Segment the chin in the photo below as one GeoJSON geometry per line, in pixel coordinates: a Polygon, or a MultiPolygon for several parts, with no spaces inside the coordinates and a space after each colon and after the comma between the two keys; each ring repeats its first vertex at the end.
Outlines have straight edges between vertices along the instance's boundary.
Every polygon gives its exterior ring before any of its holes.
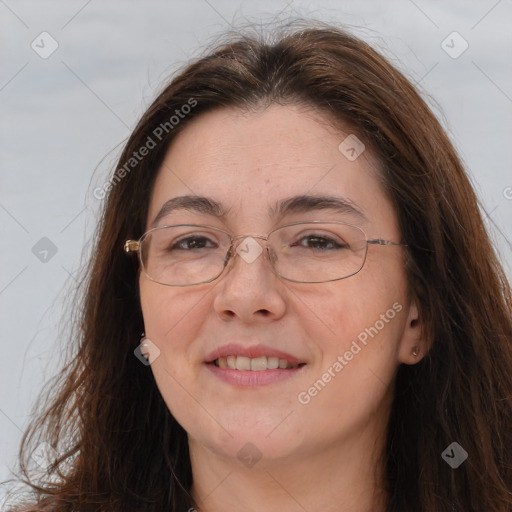
{"type": "Polygon", "coordinates": [[[295,425],[281,423],[284,417],[274,418],[271,428],[267,422],[263,422],[256,416],[247,414],[244,419],[227,424],[226,430],[215,421],[207,425],[200,425],[196,423],[187,431],[191,442],[202,446],[222,457],[232,458],[237,457],[243,464],[246,457],[259,458],[263,461],[274,462],[288,458],[299,450],[303,442],[304,433],[295,425]]]}

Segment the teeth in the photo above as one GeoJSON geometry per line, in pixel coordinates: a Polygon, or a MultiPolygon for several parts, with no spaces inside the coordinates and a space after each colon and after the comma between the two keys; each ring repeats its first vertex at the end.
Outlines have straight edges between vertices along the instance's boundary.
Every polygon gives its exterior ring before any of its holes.
{"type": "Polygon", "coordinates": [[[247,357],[237,356],[236,359],[236,369],[239,370],[250,370],[251,368],[251,359],[247,357]]]}
{"type": "Polygon", "coordinates": [[[290,364],[287,360],[274,357],[266,357],[264,356],[253,358],[242,356],[232,356],[222,357],[215,360],[214,363],[217,367],[241,370],[262,371],[269,369],[290,369],[298,366],[290,364]]]}
{"type": "Polygon", "coordinates": [[[279,359],[276,357],[271,357],[267,358],[267,368],[270,369],[277,369],[279,366],[279,359]]]}
{"type": "Polygon", "coordinates": [[[250,369],[254,371],[259,371],[266,370],[267,368],[267,358],[264,356],[256,358],[250,359],[250,369]]]}

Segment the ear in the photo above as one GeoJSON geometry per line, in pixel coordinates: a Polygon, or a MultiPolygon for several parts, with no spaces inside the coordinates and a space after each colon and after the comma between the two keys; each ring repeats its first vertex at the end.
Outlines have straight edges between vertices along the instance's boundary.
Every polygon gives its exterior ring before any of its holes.
{"type": "Polygon", "coordinates": [[[398,358],[401,363],[412,365],[418,363],[426,354],[429,348],[429,343],[424,338],[422,324],[419,315],[419,311],[415,300],[411,300],[408,308],[407,317],[398,353],[398,358]]]}

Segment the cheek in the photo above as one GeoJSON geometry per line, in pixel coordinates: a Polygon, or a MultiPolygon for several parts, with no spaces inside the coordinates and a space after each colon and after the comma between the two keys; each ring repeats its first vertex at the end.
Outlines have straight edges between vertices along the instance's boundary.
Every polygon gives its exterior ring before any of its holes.
{"type": "Polygon", "coordinates": [[[297,398],[302,415],[304,429],[321,429],[326,437],[333,436],[338,432],[356,432],[364,429],[372,417],[379,416],[381,410],[384,417],[398,363],[397,352],[403,329],[406,308],[400,293],[395,288],[370,288],[371,293],[361,293],[364,289],[354,276],[352,283],[346,282],[336,288],[332,287],[324,294],[321,309],[316,312],[328,326],[310,331],[321,354],[308,380],[299,391],[297,398]]]}
{"type": "Polygon", "coordinates": [[[193,329],[198,324],[190,320],[201,310],[201,297],[196,294],[188,293],[164,286],[142,279],[140,285],[141,305],[147,337],[153,337],[155,341],[165,344],[171,339],[181,340],[186,332],[193,329]]]}
{"type": "Polygon", "coordinates": [[[140,285],[141,306],[144,320],[145,334],[159,349],[159,357],[152,365],[152,369],[163,395],[169,394],[168,385],[160,386],[162,378],[172,377],[181,382],[192,382],[194,378],[193,372],[198,368],[201,341],[200,330],[204,320],[208,306],[208,296],[207,292],[189,291],[165,287],[155,283],[144,281],[140,285]]]}
{"type": "Polygon", "coordinates": [[[167,406],[176,419],[183,425],[188,425],[193,419],[190,404],[190,395],[198,396],[197,383],[198,358],[196,345],[193,341],[198,339],[198,332],[202,323],[199,318],[204,312],[204,308],[207,301],[203,294],[194,294],[185,292],[181,289],[177,291],[142,279],[140,285],[140,294],[146,337],[152,341],[159,349],[159,356],[152,362],[151,367],[158,389],[167,406]]]}
{"type": "Polygon", "coordinates": [[[307,307],[306,311],[311,319],[316,318],[316,334],[321,336],[329,345],[341,349],[353,339],[357,338],[361,334],[360,339],[364,342],[365,337],[364,333],[370,331],[375,332],[372,328],[376,325],[377,330],[382,333],[390,331],[399,310],[403,309],[405,297],[403,293],[394,286],[380,286],[373,284],[369,287],[365,286],[363,280],[358,280],[355,275],[352,282],[346,281],[341,281],[323,292],[321,298],[305,298],[304,302],[307,307]]]}
{"type": "Polygon", "coordinates": [[[404,329],[408,302],[405,277],[398,261],[391,261],[386,270],[369,260],[360,273],[346,280],[332,283],[325,287],[321,300],[310,298],[310,304],[315,303],[314,316],[321,320],[316,322],[317,327],[312,334],[313,342],[322,340],[321,346],[317,346],[322,352],[321,361],[322,371],[331,367],[338,361],[338,356],[342,356],[343,373],[350,379],[356,379],[375,371],[386,384],[392,379],[397,367],[398,351],[404,329]],[[351,368],[350,372],[344,370],[351,368]]]}

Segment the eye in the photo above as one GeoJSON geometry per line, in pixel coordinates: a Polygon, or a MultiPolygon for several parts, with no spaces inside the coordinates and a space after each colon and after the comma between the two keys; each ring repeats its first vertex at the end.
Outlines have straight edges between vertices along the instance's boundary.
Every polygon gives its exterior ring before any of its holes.
{"type": "Polygon", "coordinates": [[[345,243],[341,237],[337,236],[330,236],[318,233],[312,233],[305,236],[296,236],[297,242],[292,243],[290,247],[304,247],[304,248],[322,251],[326,251],[346,249],[350,248],[349,244],[345,243]]]}
{"type": "Polygon", "coordinates": [[[211,247],[217,247],[217,244],[216,244],[207,238],[202,236],[188,236],[170,244],[169,250],[188,250],[201,249],[211,247]]]}
{"type": "Polygon", "coordinates": [[[343,243],[339,243],[335,240],[331,238],[325,236],[317,235],[309,235],[300,239],[298,244],[291,244],[294,245],[298,245],[309,248],[321,250],[340,249],[348,248],[348,245],[343,243]]]}

